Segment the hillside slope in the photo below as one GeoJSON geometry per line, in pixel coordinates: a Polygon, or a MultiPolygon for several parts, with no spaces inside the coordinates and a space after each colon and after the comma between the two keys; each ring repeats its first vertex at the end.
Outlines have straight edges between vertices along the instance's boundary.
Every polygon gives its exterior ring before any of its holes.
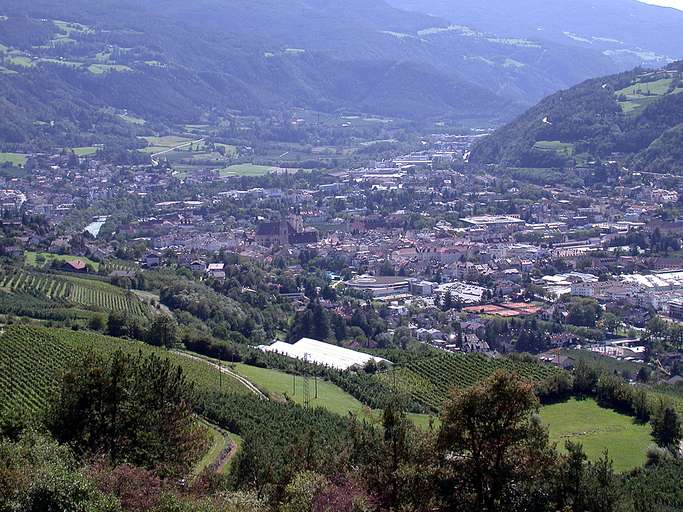
{"type": "Polygon", "coordinates": [[[391,4],[397,7],[423,13],[429,13],[446,19],[453,23],[470,25],[479,29],[508,37],[536,38],[603,52],[617,63],[632,67],[642,64],[655,65],[665,65],[667,59],[683,59],[683,11],[649,5],[636,0],[543,0],[488,0],[484,2],[477,0],[390,0],[391,4]]]}
{"type": "Polygon", "coordinates": [[[257,114],[298,107],[328,112],[360,112],[416,119],[453,117],[494,121],[507,118],[547,94],[591,76],[618,70],[612,59],[593,49],[535,40],[507,38],[452,25],[441,18],[401,11],[380,0],[352,0],[341,3],[328,0],[291,1],[203,0],[195,2],[176,0],[31,0],[0,0],[0,88],[7,92],[2,107],[0,142],[19,144],[43,138],[60,145],[87,143],[68,140],[96,132],[111,132],[113,137],[131,137],[131,128],[113,113],[129,112],[146,120],[167,123],[195,122],[208,115],[257,114]]]}
{"type": "Polygon", "coordinates": [[[683,61],[654,71],[640,69],[588,81],[550,96],[510,123],[483,140],[474,147],[471,157],[473,163],[535,168],[566,167],[581,165],[596,158],[615,158],[632,166],[635,171],[667,172],[683,173],[683,163],[680,158],[680,145],[683,128],[683,61]]]}

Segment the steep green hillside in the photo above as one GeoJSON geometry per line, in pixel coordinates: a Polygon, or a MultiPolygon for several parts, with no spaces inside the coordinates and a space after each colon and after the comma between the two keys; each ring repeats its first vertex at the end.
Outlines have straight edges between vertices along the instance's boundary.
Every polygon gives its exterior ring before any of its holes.
{"type": "Polygon", "coordinates": [[[87,332],[80,332],[58,329],[17,326],[11,326],[4,329],[0,337],[0,410],[8,406],[36,412],[42,410],[55,395],[61,372],[79,358],[91,353],[108,356],[118,350],[133,354],[140,352],[145,354],[154,353],[168,358],[176,365],[182,367],[199,392],[220,391],[248,394],[247,388],[227,375],[220,376],[217,370],[204,362],[188,358],[138,342],[128,341],[87,332]]]}
{"type": "Polygon", "coordinates": [[[545,99],[511,123],[498,130],[475,146],[470,160],[475,163],[493,163],[513,167],[541,168],[570,167],[597,158],[614,158],[632,164],[632,169],[660,172],[681,172],[680,153],[681,126],[683,117],[683,62],[678,62],[659,70],[649,71],[639,69],[616,75],[590,80],[568,90],[557,93],[545,99]]]}

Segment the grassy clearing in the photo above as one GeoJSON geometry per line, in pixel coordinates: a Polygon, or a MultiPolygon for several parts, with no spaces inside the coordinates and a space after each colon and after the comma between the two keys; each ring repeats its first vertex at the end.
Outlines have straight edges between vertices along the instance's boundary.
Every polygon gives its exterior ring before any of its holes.
{"type": "Polygon", "coordinates": [[[574,145],[570,143],[565,143],[558,141],[538,141],[532,146],[536,149],[543,151],[549,151],[554,152],[567,157],[572,157],[574,153],[574,145]]]}
{"type": "Polygon", "coordinates": [[[176,136],[163,136],[159,137],[153,136],[147,136],[143,137],[148,143],[151,146],[164,149],[168,149],[182,144],[187,143],[192,141],[192,139],[186,137],[176,136]]]}
{"type": "Polygon", "coordinates": [[[619,414],[611,410],[602,408],[592,399],[582,400],[571,399],[567,402],[543,407],[540,412],[540,417],[549,428],[551,441],[557,443],[558,449],[563,450],[566,440],[581,443],[590,460],[595,460],[607,449],[617,471],[626,471],[642,465],[645,461],[647,448],[652,442],[649,424],[637,424],[631,417],[619,414]]]}
{"type": "Polygon", "coordinates": [[[27,251],[25,254],[25,263],[30,266],[42,268],[50,264],[53,260],[62,261],[67,261],[82,260],[87,264],[92,266],[97,272],[99,269],[99,263],[86,257],[82,257],[70,255],[60,255],[42,252],[42,253],[27,251]]]}
{"type": "Polygon", "coordinates": [[[659,96],[667,94],[672,84],[672,78],[663,78],[658,80],[650,82],[640,83],[633,84],[625,88],[615,92],[616,96],[625,95],[628,99],[640,98],[654,95],[659,96]]]}
{"type": "Polygon", "coordinates": [[[118,117],[127,122],[135,125],[142,126],[146,124],[146,123],[145,119],[141,118],[128,114],[120,114],[118,117]]]}
{"type": "Polygon", "coordinates": [[[655,102],[661,97],[657,96],[649,96],[631,100],[619,102],[619,104],[625,114],[636,115],[643,111],[647,106],[655,102]]]}
{"type": "Polygon", "coordinates": [[[13,56],[8,59],[8,63],[16,66],[29,67],[34,67],[34,62],[29,57],[23,56],[13,56]]]}
{"type": "Polygon", "coordinates": [[[85,156],[89,156],[93,155],[97,153],[98,149],[97,147],[92,146],[90,147],[81,147],[73,148],[74,153],[78,156],[80,157],[85,156]]]}
{"type": "Polygon", "coordinates": [[[18,167],[23,167],[26,163],[28,158],[27,155],[18,153],[0,153],[0,165],[7,163],[11,164],[18,167]]]}
{"type": "MultiPolygon", "coordinates": [[[[234,365],[234,371],[246,378],[275,400],[287,398],[302,405],[304,401],[303,378],[299,376],[295,378],[291,375],[275,370],[254,367],[239,363],[234,365]]],[[[345,416],[350,412],[358,412],[364,409],[363,404],[334,384],[318,379],[317,383],[318,399],[315,398],[315,383],[312,377],[309,383],[311,407],[322,407],[332,412],[345,416]]]]}
{"type": "Polygon", "coordinates": [[[219,171],[221,176],[263,176],[268,174],[271,172],[276,172],[282,170],[276,167],[251,164],[246,164],[240,164],[232,165],[219,171]]]}
{"type": "Polygon", "coordinates": [[[93,74],[98,75],[104,74],[110,72],[131,72],[132,68],[124,65],[110,64],[92,64],[88,67],[88,71],[93,74]]]}

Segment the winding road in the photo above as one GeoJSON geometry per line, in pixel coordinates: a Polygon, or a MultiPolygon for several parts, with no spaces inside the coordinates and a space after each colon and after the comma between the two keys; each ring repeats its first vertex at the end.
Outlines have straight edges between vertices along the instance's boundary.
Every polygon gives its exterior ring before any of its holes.
{"type": "Polygon", "coordinates": [[[173,352],[179,355],[198,361],[204,362],[204,363],[217,369],[224,374],[228,375],[238,381],[263,400],[269,400],[269,398],[252,383],[244,377],[221,365],[217,364],[210,360],[181,351],[174,350],[173,352]]]}

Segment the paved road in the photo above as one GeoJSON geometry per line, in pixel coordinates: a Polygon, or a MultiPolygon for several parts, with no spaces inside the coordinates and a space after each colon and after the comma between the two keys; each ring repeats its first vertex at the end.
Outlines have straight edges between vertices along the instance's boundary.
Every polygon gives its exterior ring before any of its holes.
{"type": "Polygon", "coordinates": [[[184,143],[157,153],[151,154],[151,158],[153,165],[158,165],[158,160],[156,157],[160,156],[164,154],[169,153],[178,149],[198,143],[202,142],[206,139],[202,138],[197,140],[184,143]]]}

